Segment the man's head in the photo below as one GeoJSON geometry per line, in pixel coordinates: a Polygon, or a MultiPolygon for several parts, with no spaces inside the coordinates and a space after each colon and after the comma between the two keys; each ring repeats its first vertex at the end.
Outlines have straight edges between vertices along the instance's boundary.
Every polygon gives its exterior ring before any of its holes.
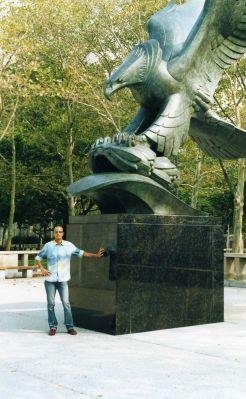
{"type": "Polygon", "coordinates": [[[54,238],[56,242],[61,242],[64,234],[63,227],[59,225],[57,226],[55,226],[54,231],[54,238]]]}

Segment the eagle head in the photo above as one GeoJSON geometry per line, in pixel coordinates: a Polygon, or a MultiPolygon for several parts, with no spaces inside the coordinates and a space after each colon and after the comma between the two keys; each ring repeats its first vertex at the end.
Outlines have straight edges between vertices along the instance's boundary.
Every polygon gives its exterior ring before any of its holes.
{"type": "Polygon", "coordinates": [[[162,51],[159,44],[158,40],[151,39],[134,47],[132,51],[122,64],[115,70],[106,82],[105,87],[104,93],[106,98],[110,99],[111,95],[122,88],[145,83],[153,70],[161,61],[162,57],[162,51]]]}

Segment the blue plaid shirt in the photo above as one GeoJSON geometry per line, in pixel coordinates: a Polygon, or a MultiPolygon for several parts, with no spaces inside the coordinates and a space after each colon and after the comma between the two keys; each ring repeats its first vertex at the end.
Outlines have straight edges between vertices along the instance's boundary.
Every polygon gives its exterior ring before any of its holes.
{"type": "Polygon", "coordinates": [[[72,254],[79,257],[83,257],[84,251],[76,247],[75,245],[68,241],[63,240],[61,244],[57,244],[55,241],[51,241],[45,244],[38,254],[35,259],[40,261],[43,259],[47,259],[47,269],[52,274],[46,277],[46,281],[53,282],[62,282],[67,281],[71,278],[70,273],[70,261],[72,254]]]}

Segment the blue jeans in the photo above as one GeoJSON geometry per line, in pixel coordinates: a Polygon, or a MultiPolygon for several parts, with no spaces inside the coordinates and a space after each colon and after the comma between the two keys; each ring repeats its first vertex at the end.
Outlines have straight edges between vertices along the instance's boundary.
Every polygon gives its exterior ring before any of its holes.
{"type": "Polygon", "coordinates": [[[73,328],[73,319],[69,299],[68,282],[49,282],[45,280],[44,284],[45,286],[47,297],[48,320],[49,328],[57,328],[58,323],[56,317],[54,309],[55,305],[55,300],[56,290],[58,290],[63,307],[64,311],[64,323],[67,329],[73,328]]]}

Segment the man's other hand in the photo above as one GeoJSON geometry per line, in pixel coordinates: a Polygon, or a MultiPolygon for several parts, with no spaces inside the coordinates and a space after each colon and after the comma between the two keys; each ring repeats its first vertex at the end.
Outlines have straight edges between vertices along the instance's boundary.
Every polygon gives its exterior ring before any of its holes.
{"type": "Polygon", "coordinates": [[[44,268],[40,268],[42,276],[50,276],[51,274],[48,270],[44,268]]]}

